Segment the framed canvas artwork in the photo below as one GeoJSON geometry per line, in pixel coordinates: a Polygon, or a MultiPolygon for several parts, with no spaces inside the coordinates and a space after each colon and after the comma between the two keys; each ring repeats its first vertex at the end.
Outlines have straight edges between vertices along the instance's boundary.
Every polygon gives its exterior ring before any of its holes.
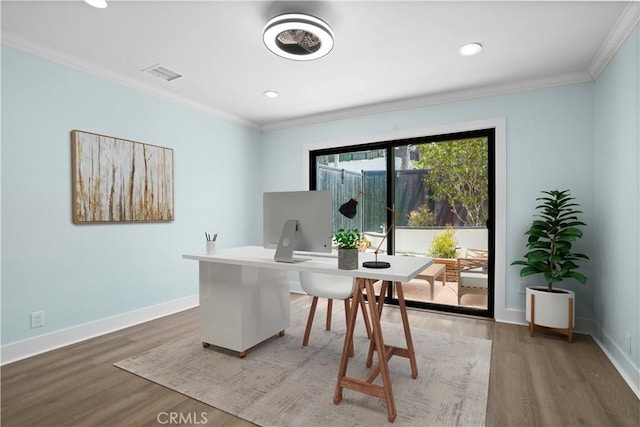
{"type": "Polygon", "coordinates": [[[76,130],[72,130],[72,176],[73,222],[77,224],[90,223],[143,222],[168,222],[174,219],[173,149],[102,135],[76,130]]]}

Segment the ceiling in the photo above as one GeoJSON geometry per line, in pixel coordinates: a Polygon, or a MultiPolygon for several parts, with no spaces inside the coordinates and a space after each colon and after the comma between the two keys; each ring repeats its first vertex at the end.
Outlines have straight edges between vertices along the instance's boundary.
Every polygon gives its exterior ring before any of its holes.
{"type": "Polygon", "coordinates": [[[3,43],[58,61],[76,68],[255,129],[275,129],[340,118],[480,97],[489,95],[594,80],[637,20],[637,3],[608,1],[533,2],[389,1],[124,1],[110,0],[107,9],[97,9],[79,1],[1,1],[3,43]],[[265,22],[275,15],[294,12],[311,13],[329,23],[335,35],[335,46],[327,57],[311,61],[293,61],[278,57],[266,49],[261,36],[265,22]],[[169,82],[142,71],[158,63],[184,76],[169,82]],[[456,48],[467,42],[480,42],[485,49],[477,56],[461,57],[456,48]],[[262,93],[268,90],[279,91],[279,98],[267,98],[262,93]]]}

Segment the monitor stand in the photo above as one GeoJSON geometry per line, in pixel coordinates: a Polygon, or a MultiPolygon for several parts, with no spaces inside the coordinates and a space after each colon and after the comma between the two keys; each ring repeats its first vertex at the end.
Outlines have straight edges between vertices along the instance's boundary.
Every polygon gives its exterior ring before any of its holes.
{"type": "Polygon", "coordinates": [[[276,252],[274,257],[275,261],[280,262],[293,263],[297,261],[293,259],[293,254],[295,243],[295,239],[298,228],[298,220],[287,220],[284,225],[276,252]]]}

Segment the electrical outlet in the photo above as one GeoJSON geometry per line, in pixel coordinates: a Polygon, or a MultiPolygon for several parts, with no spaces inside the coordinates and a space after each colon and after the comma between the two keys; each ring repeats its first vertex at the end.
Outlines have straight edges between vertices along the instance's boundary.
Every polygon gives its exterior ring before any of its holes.
{"type": "Polygon", "coordinates": [[[626,340],[626,351],[629,356],[631,356],[632,352],[632,338],[631,334],[627,333],[625,334],[626,340]]]}
{"type": "Polygon", "coordinates": [[[31,312],[31,328],[35,328],[42,327],[46,324],[45,323],[44,311],[39,311],[35,312],[31,312]]]}

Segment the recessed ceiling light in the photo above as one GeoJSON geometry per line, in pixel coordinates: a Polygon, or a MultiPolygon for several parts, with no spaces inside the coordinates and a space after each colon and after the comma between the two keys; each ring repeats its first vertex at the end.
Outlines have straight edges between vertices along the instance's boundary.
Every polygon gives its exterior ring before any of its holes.
{"type": "Polygon", "coordinates": [[[275,54],[284,58],[303,61],[317,59],[327,55],[332,49],[334,44],[333,33],[328,24],[318,18],[304,14],[284,14],[275,17],[268,21],[263,29],[263,40],[268,49],[275,54]]]}
{"type": "Polygon", "coordinates": [[[482,45],[479,43],[471,43],[463,45],[458,49],[459,54],[465,56],[473,56],[479,54],[482,49],[482,45]]]}
{"type": "Polygon", "coordinates": [[[96,8],[101,8],[99,9],[106,8],[107,6],[107,4],[106,0],[85,0],[86,3],[96,8]]]}
{"type": "Polygon", "coordinates": [[[279,96],[278,92],[269,90],[263,92],[264,96],[268,97],[269,98],[276,98],[279,96]]]}

